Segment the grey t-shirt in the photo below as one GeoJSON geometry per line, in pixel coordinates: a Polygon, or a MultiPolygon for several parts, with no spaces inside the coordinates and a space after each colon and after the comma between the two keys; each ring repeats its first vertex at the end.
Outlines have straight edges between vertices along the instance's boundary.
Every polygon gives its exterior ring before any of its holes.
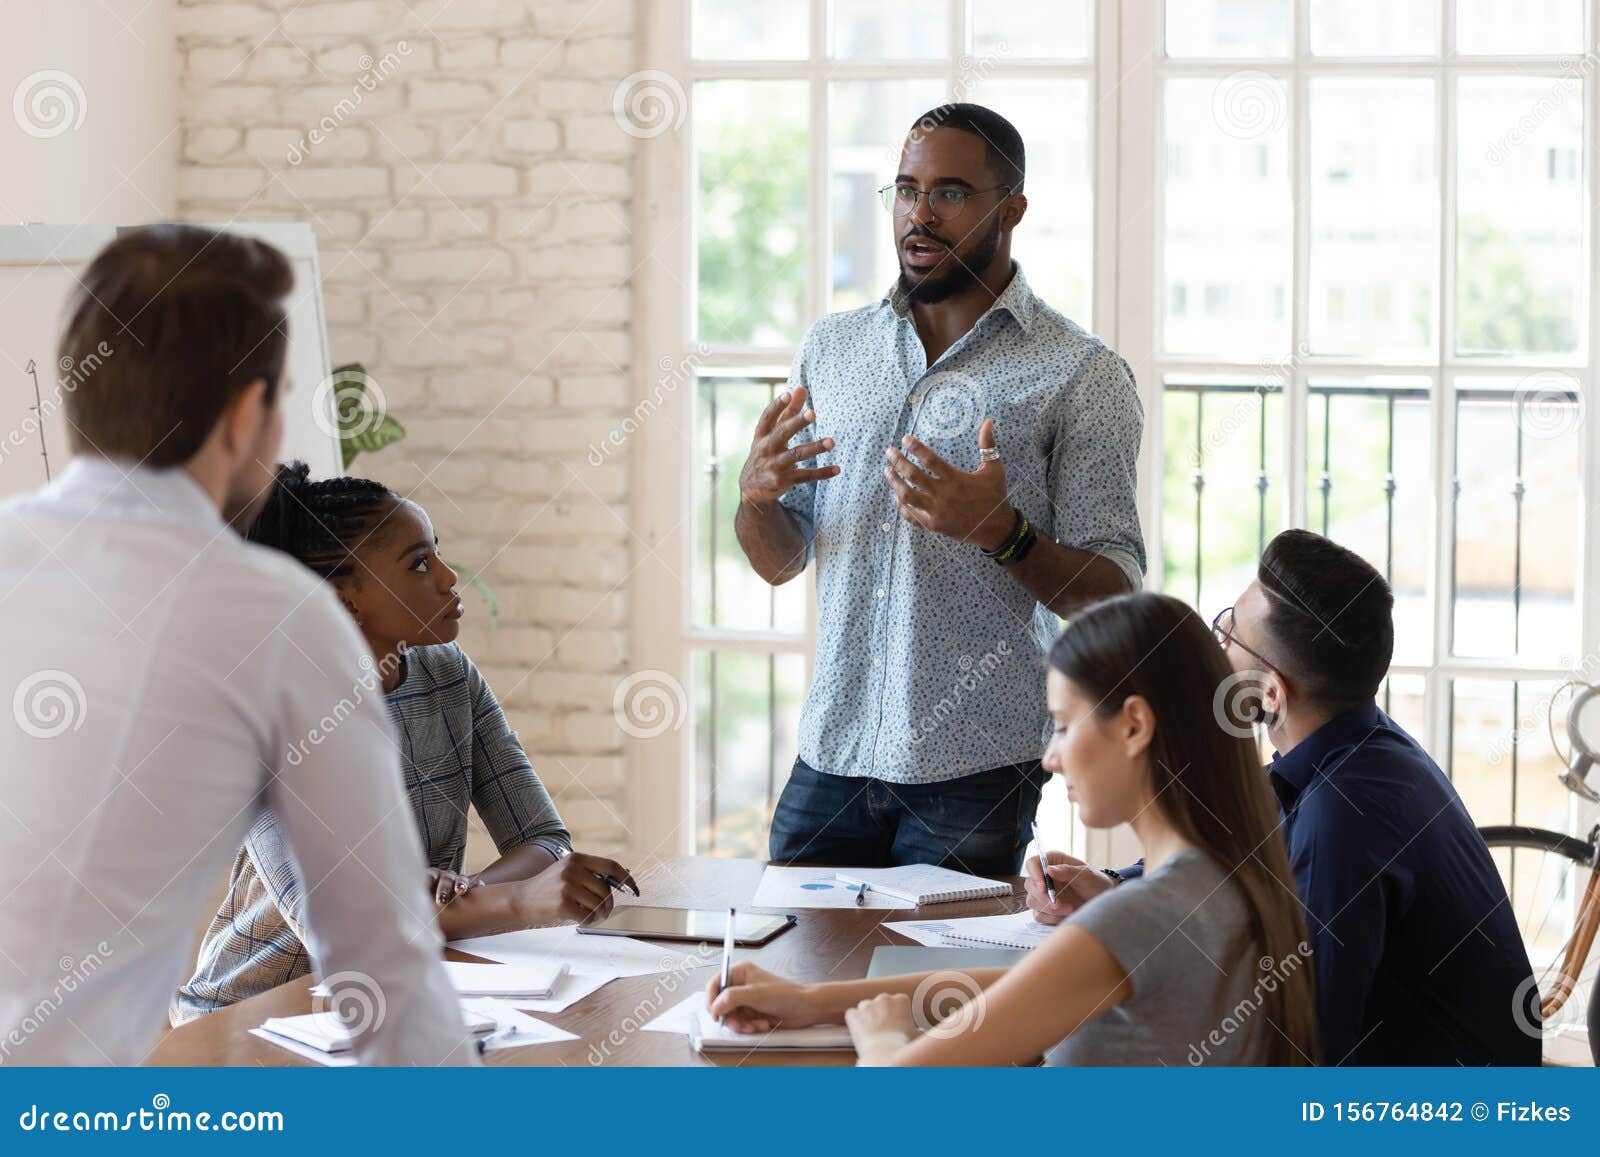
{"type": "Polygon", "coordinates": [[[1130,999],[1086,1023],[1046,1054],[1047,1065],[1141,1065],[1260,1064],[1270,1024],[1252,1017],[1250,1005],[1258,1005],[1259,952],[1248,932],[1248,915],[1240,890],[1205,853],[1190,848],[1171,857],[1153,872],[1124,883],[1083,906],[1064,923],[1092,933],[1126,970],[1134,988],[1130,999]]]}

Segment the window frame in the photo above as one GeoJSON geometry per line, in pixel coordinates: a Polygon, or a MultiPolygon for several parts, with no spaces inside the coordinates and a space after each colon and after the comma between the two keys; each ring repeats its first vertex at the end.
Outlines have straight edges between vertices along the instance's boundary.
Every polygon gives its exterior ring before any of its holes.
{"type": "MultiPolygon", "coordinates": [[[[1149,555],[1149,589],[1159,589],[1164,563],[1161,505],[1164,378],[1168,372],[1259,374],[1259,366],[1162,353],[1162,80],[1169,76],[1208,76],[1250,68],[1287,80],[1292,222],[1290,371],[1283,376],[1283,525],[1307,525],[1308,384],[1311,376],[1405,374],[1429,381],[1434,517],[1428,531],[1431,565],[1426,594],[1433,620],[1431,664],[1394,666],[1393,673],[1423,677],[1425,746],[1448,767],[1453,678],[1561,679],[1563,670],[1450,655],[1453,518],[1447,495],[1454,475],[1455,377],[1462,373],[1556,369],[1573,376],[1589,411],[1600,366],[1600,267],[1597,263],[1596,126],[1600,118],[1600,70],[1584,71],[1585,296],[1580,350],[1571,356],[1530,358],[1458,354],[1454,351],[1457,77],[1500,72],[1557,77],[1593,56],[1455,56],[1455,0],[1441,0],[1440,53],[1435,57],[1311,57],[1308,0],[1292,0],[1292,53],[1283,59],[1166,58],[1162,52],[1166,0],[1141,5],[1093,0],[1093,56],[1087,66],[1028,62],[995,69],[1007,76],[1089,76],[1093,103],[1093,329],[1126,358],[1135,372],[1146,414],[1137,494],[1149,555]],[[1302,353],[1309,330],[1310,214],[1309,86],[1312,76],[1373,75],[1428,76],[1435,84],[1440,246],[1435,298],[1437,362],[1323,357],[1302,353]]],[[[691,358],[708,370],[768,367],[788,359],[789,350],[695,347],[693,83],[714,78],[806,79],[809,87],[807,227],[809,237],[829,238],[828,80],[945,76],[948,92],[958,79],[968,20],[968,0],[950,0],[950,48],[943,64],[828,60],[828,0],[811,0],[808,58],[798,61],[703,62],[690,59],[691,0],[663,0],[644,8],[645,66],[675,78],[685,102],[681,128],[642,139],[636,168],[635,397],[648,396],[654,368],[691,358]]],[[[637,432],[631,506],[637,560],[630,582],[631,669],[663,670],[690,688],[695,651],[708,649],[803,653],[809,682],[815,650],[815,590],[810,570],[804,634],[694,628],[688,579],[694,574],[693,408],[696,389],[675,389],[655,419],[637,432]],[[674,485],[637,485],[639,479],[676,480],[674,485]]],[[[678,729],[625,743],[632,841],[640,851],[693,850],[693,710],[678,729]]],[[[1582,654],[1600,654],[1600,548],[1600,534],[1584,534],[1577,575],[1582,654]]],[[[1586,420],[1581,445],[1580,527],[1600,505],[1600,429],[1586,420]]],[[[832,245],[813,245],[806,262],[806,318],[814,321],[827,307],[832,245]]],[[[1092,862],[1113,861],[1128,844],[1105,833],[1089,833],[1081,846],[1092,862]]],[[[1585,45],[1600,32],[1600,0],[1585,0],[1585,45]]]]}

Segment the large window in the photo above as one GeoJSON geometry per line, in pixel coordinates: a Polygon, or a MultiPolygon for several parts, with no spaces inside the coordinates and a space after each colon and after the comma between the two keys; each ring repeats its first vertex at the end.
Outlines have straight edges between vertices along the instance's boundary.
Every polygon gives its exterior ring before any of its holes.
{"type": "Polygon", "coordinates": [[[688,106],[682,131],[653,140],[645,194],[661,222],[650,238],[650,360],[691,364],[696,388],[679,392],[680,424],[652,443],[645,476],[670,467],[684,487],[646,499],[646,524],[682,597],[647,594],[644,656],[682,678],[693,707],[665,771],[671,787],[653,790],[681,848],[761,854],[767,813],[794,757],[795,723],[810,675],[814,608],[805,582],[771,592],[749,572],[730,526],[753,416],[781,385],[796,342],[814,317],[877,300],[896,272],[888,222],[872,191],[892,178],[900,141],[916,114],[952,95],[989,103],[1016,121],[1029,147],[1029,212],[1014,249],[1044,298],[1118,347],[1137,370],[1147,416],[1140,494],[1154,587],[1183,596],[1209,618],[1247,584],[1262,543],[1286,525],[1310,526],[1363,552],[1396,589],[1398,644],[1383,701],[1451,771],[1478,821],[1570,826],[1543,720],[1544,696],[1600,644],[1600,605],[1583,591],[1594,560],[1583,517],[1593,495],[1593,424],[1583,421],[1593,367],[1594,0],[1180,0],[1120,5],[1108,0],[679,0],[689,36],[658,15],[656,40],[688,106]]]}
{"type": "Polygon", "coordinates": [[[1153,348],[1145,386],[1160,385],[1153,425],[1161,480],[1151,579],[1212,614],[1249,582],[1261,544],[1284,525],[1310,526],[1360,551],[1388,577],[1396,593],[1397,649],[1383,701],[1450,770],[1478,822],[1568,827],[1571,798],[1560,786],[1543,716],[1549,688],[1580,661],[1596,625],[1583,614],[1584,399],[1590,376],[1591,83],[1581,0],[1520,4],[1378,0],[1167,0],[1153,80],[1151,134],[1156,139],[1153,348]]]}

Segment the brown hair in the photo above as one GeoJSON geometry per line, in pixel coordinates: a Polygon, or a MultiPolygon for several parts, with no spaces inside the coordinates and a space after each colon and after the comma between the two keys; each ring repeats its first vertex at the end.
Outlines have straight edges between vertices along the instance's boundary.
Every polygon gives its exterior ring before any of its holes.
{"type": "Polygon", "coordinates": [[[264,242],[190,225],[163,224],[127,232],[102,250],[79,279],[58,351],[75,384],[63,389],[74,452],[134,460],[157,468],[185,463],[198,452],[229,402],[252,381],[266,381],[265,402],[274,405],[287,354],[286,315],[282,303],[293,287],[293,270],[282,253],[264,242]]]}
{"type": "Polygon", "coordinates": [[[1096,702],[1097,714],[1111,716],[1133,695],[1147,700],[1156,722],[1150,748],[1155,806],[1188,842],[1208,855],[1237,887],[1249,915],[1249,937],[1238,948],[1229,967],[1269,973],[1254,985],[1260,1001],[1245,1023],[1246,1032],[1260,1035],[1265,1064],[1288,1065],[1315,1063],[1318,1051],[1312,968],[1305,949],[1306,933],[1275,801],[1253,740],[1225,727],[1216,714],[1234,673],[1211,631],[1187,605],[1169,596],[1141,593],[1109,599],[1080,612],[1058,639],[1050,654],[1050,664],[1096,702]]]}

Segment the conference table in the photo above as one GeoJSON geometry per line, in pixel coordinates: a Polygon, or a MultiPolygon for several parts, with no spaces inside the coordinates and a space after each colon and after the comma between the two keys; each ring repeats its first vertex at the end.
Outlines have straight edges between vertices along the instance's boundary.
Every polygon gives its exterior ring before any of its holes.
{"type": "MultiPolygon", "coordinates": [[[[642,1030],[642,1026],[706,985],[718,971],[715,963],[696,968],[615,979],[560,1013],[533,1015],[577,1035],[579,1039],[489,1052],[484,1059],[488,1065],[536,1066],[847,1065],[855,1061],[849,1052],[737,1052],[702,1055],[692,1048],[686,1035],[642,1030]]],[[[864,978],[875,947],[914,943],[885,929],[885,922],[914,918],[994,915],[1020,910],[1025,904],[1020,878],[1010,877],[1011,897],[947,903],[915,909],[792,909],[799,923],[760,948],[738,949],[737,958],[797,981],[820,981],[864,978]]],[[[315,1065],[248,1032],[268,1018],[313,1012],[312,976],[305,976],[169,1031],[147,1060],[152,1065],[217,1066],[288,1066],[315,1065]]],[[[643,896],[619,895],[618,904],[639,903],[678,908],[786,911],[748,907],[765,865],[755,860],[699,856],[618,858],[632,869],[643,896]]],[[[654,940],[665,951],[693,949],[693,945],[654,940]]],[[[447,959],[470,961],[480,958],[446,948],[447,959]]]]}

